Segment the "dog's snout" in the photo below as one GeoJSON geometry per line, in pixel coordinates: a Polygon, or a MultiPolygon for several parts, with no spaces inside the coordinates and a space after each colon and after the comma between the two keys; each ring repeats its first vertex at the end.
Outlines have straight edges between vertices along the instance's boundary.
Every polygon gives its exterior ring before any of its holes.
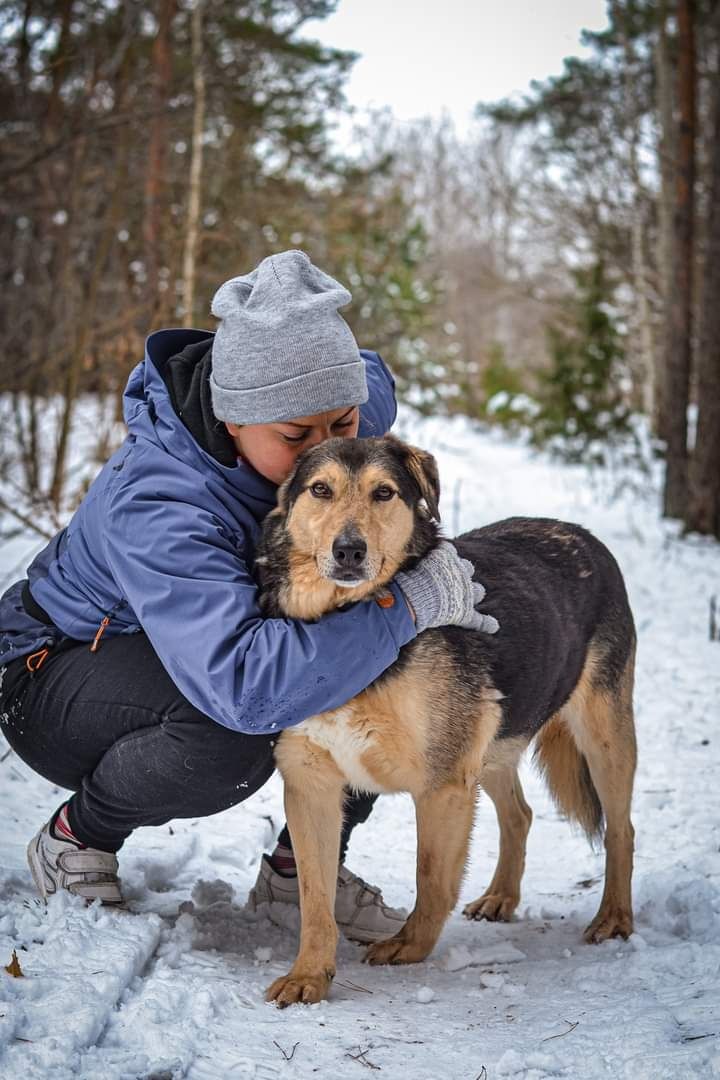
{"type": "Polygon", "coordinates": [[[367,543],[358,533],[345,533],[337,537],[333,543],[332,548],[333,556],[337,564],[349,568],[358,566],[362,564],[367,554],[367,543]]]}

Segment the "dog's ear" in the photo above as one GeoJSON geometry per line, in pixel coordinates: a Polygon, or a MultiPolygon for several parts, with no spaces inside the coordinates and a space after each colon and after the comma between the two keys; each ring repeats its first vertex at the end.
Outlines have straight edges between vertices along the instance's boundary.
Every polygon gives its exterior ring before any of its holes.
{"type": "Polygon", "coordinates": [[[279,487],[277,493],[277,508],[284,518],[288,515],[297,497],[301,494],[307,474],[307,467],[308,459],[317,452],[317,447],[306,450],[299,456],[291,473],[279,487]]]}
{"type": "Polygon", "coordinates": [[[430,518],[438,521],[440,520],[439,509],[440,487],[438,467],[434,456],[428,452],[413,446],[407,446],[408,455],[406,461],[407,466],[411,474],[418,484],[423,498],[427,505],[430,518]]]}
{"type": "Polygon", "coordinates": [[[277,501],[275,513],[279,511],[284,518],[289,510],[290,496],[290,490],[294,476],[294,471],[279,487],[277,493],[277,501]]]}

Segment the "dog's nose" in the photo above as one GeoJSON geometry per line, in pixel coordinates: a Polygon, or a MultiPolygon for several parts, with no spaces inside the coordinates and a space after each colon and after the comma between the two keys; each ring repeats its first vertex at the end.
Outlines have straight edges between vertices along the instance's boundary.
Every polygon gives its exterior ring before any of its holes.
{"type": "Polygon", "coordinates": [[[337,564],[347,567],[355,567],[360,565],[365,559],[367,552],[367,544],[363,538],[358,535],[341,535],[336,538],[332,547],[332,553],[337,564]]]}

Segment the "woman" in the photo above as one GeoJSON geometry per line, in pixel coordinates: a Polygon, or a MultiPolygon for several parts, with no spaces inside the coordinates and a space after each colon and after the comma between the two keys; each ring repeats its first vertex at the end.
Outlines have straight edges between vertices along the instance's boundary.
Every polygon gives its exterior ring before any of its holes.
{"type": "MultiPolygon", "coordinates": [[[[266,258],[252,273],[225,282],[212,300],[218,332],[164,330],[149,336],[144,360],[132,373],[124,396],[128,438],[100,472],[72,519],[0,601],[0,725],[10,745],[27,764],[49,780],[74,792],[31,841],[27,852],[35,883],[44,897],[60,889],[110,904],[122,902],[116,853],[135,828],[216,813],[242,801],[264,784],[274,770],[272,747],[279,731],[319,712],[340,706],[371,683],[397,658],[400,648],[425,627],[450,623],[478,628],[483,619],[473,608],[481,591],[449,543],[440,547],[393,586],[394,606],[362,602],[310,624],[297,620],[262,619],[250,567],[263,517],[274,507],[277,489],[303,451],[331,436],[381,435],[391,427],[396,411],[392,379],[377,353],[360,351],[338,308],[350,302],[350,293],[296,250],[266,258]]],[[[337,915],[346,936],[368,942],[395,932],[404,915],[385,906],[380,893],[340,865],[337,915]]],[[[290,839],[285,827],[273,855],[263,857],[251,904],[299,903],[290,839]]],[[[341,863],[351,829],[371,812],[371,797],[349,798],[341,863]]]]}

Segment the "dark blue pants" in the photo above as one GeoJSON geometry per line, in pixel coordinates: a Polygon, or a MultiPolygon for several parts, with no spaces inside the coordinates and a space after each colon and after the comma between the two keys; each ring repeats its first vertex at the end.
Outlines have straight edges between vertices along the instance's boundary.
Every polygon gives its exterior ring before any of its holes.
{"type": "MultiPolygon", "coordinates": [[[[199,817],[217,813],[245,800],[268,780],[274,769],[272,746],[276,737],[236,733],[218,724],[191,705],[168,676],[145,634],[140,633],[105,639],[94,654],[87,643],[67,643],[53,650],[37,672],[29,673],[23,657],[8,665],[0,690],[0,729],[19,758],[51,782],[75,792],[68,803],[68,817],[73,832],[83,843],[107,851],[117,851],[136,827],[159,826],[175,818],[199,817]]],[[[352,827],[368,817],[376,796],[348,797],[341,851],[343,858],[352,827]]],[[[286,826],[279,839],[290,847],[286,826]]]]}

